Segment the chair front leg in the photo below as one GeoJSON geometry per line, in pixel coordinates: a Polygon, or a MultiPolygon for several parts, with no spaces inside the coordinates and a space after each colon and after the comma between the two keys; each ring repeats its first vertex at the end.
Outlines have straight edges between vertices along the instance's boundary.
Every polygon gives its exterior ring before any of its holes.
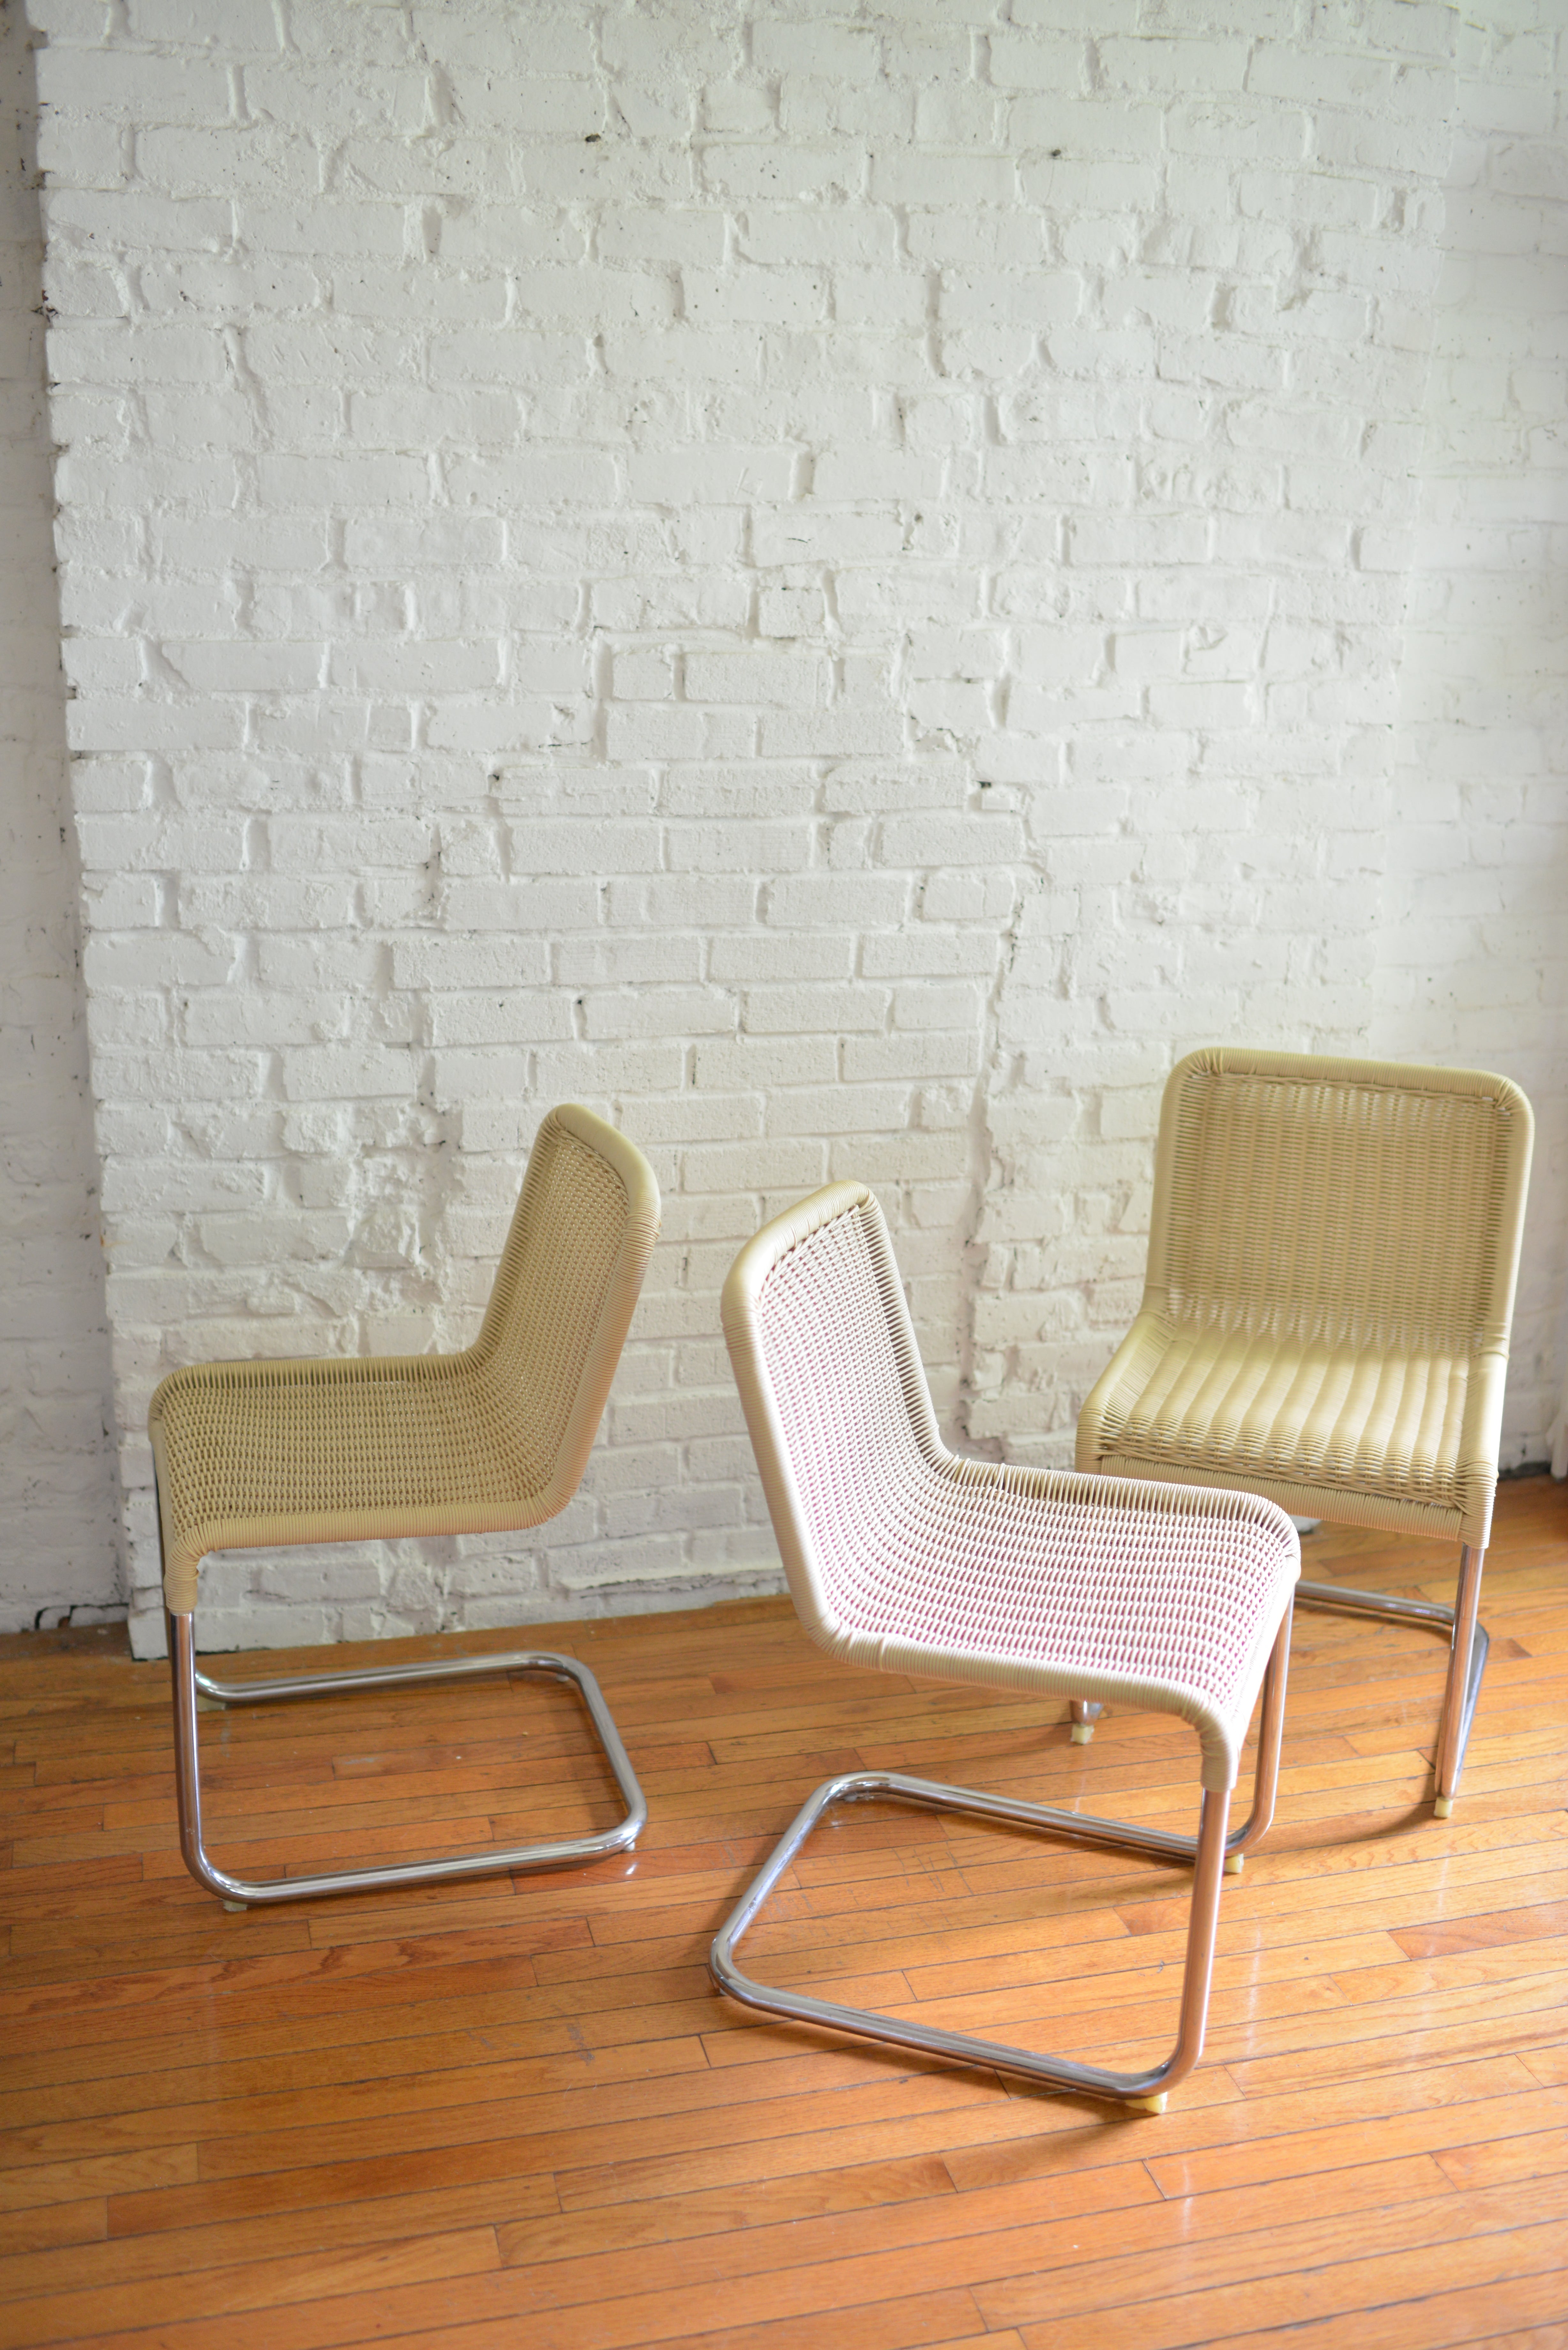
{"type": "Polygon", "coordinates": [[[1247,1854],[1260,1842],[1272,1823],[1277,1793],[1294,1606],[1286,1609],[1266,1669],[1262,1690],[1251,1808],[1244,1824],[1228,1837],[1226,1872],[1241,1875],[1247,1854]]]}
{"type": "Polygon", "coordinates": [[[1479,1599],[1485,1550],[1462,1546],[1448,1673],[1437,1744],[1435,1816],[1450,1815],[1462,1772],[1489,1643],[1486,1632],[1478,1620],[1479,1599]]]}
{"type": "MultiPolygon", "coordinates": [[[[1272,1822],[1276,1802],[1293,1615],[1293,1609],[1287,1609],[1271,1654],[1262,1684],[1254,1772],[1252,1805],[1245,1822],[1228,1835],[1225,1872],[1241,1875],[1247,1855],[1262,1840],[1272,1822]]],[[[1072,1699],[1072,1742],[1084,1743],[1091,1738],[1094,1720],[1103,1711],[1098,1701],[1072,1699]]],[[[1183,1837],[1168,1839],[1168,1849],[1196,1854],[1196,1840],[1183,1837]]]]}
{"type": "Polygon", "coordinates": [[[232,1910],[244,1909],[249,1887],[215,1866],[205,1853],[202,1830],[194,1628],[192,1614],[166,1612],[171,1672],[177,1803],[181,1851],[191,1875],[232,1910]]]}

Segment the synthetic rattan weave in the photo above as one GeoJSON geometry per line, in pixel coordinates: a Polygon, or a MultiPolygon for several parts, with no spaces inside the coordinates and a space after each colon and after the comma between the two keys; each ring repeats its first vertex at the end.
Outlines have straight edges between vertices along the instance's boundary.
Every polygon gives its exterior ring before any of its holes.
{"type": "Polygon", "coordinates": [[[1484,1546],[1495,1492],[1502,1396],[1532,1135],[1529,1102],[1509,1080],[1482,1073],[1224,1049],[1194,1053],[1172,1073],[1162,1107],[1147,1274],[1141,1310],[1079,1419],[1078,1469],[1259,1490],[1300,1513],[1438,1534],[1484,1546]]]}
{"type": "Polygon", "coordinates": [[[457,1355],[204,1364],[175,1372],[158,1388],[149,1413],[163,1528],[165,1600],[174,1613],[195,1607],[199,1561],[212,1550],[527,1528],[555,1516],[576,1490],[659,1228],[658,1186],[643,1156],[615,1129],[576,1104],[551,1110],[537,1134],[484,1320],[475,1344],[457,1355]]]}
{"type": "Polygon", "coordinates": [[[964,1460],[941,1446],[881,1210],[864,1185],[837,1183],[768,1224],[734,1263],[723,1295],[724,1330],[797,1611],[821,1645],[861,1665],[1060,1695],[1119,1699],[1180,1715],[1199,1733],[1205,1788],[1230,1789],[1259,1685],[1300,1570],[1296,1534],[1280,1510],[1251,1495],[1186,1491],[964,1460]]]}

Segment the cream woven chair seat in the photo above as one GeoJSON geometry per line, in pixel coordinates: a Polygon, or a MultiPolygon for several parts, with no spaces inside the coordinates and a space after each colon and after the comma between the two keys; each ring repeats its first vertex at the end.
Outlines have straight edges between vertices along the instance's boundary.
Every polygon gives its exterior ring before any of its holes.
{"type": "Polygon", "coordinates": [[[752,2007],[1133,2103],[1156,2101],[1193,2065],[1201,2047],[1221,1875],[1267,1830],[1277,1772],[1289,1616],[1300,1561],[1294,1529],[1276,1507],[1243,1494],[1134,1483],[960,1459],[941,1446],[881,1211],[865,1186],[840,1182],[768,1224],[735,1262],[723,1294],[724,1329],[795,1607],[819,1643],[852,1663],[1060,1699],[1106,1691],[1189,1722],[1198,1734],[1203,1816],[1196,1839],[877,1772],[846,1773],[816,1790],[713,1945],[710,1966],[720,1989],[752,2007]],[[832,1804],[877,1796],[1195,1865],[1195,1886],[1179,2043],[1166,2064],[1130,2075],[964,2037],[768,1988],[740,1972],[733,1950],[816,1822],[832,1804]],[[1254,1806],[1246,1827],[1229,1836],[1227,1809],[1259,1688],[1265,1689],[1254,1806]]]}
{"type": "Polygon", "coordinates": [[[1411,1510],[1429,1510],[1432,1533],[1456,1531],[1467,1506],[1461,1449],[1471,1385],[1469,1358],[1453,1354],[1299,1343],[1246,1332],[1166,1325],[1147,1315],[1136,1324],[1122,1378],[1102,1399],[1097,1466],[1118,1476],[1158,1472],[1244,1487],[1262,1473],[1273,1487],[1289,1485],[1299,1515],[1334,1515],[1333,1501],[1355,1494],[1368,1507],[1382,1497],[1401,1505],[1393,1523],[1409,1524],[1411,1510]]]}
{"type": "Polygon", "coordinates": [[[1531,1107],[1508,1079],[1469,1071],[1212,1047],[1187,1056],[1169,1077],[1161,1111],[1146,1287],[1140,1312],[1082,1409],[1075,1458],[1079,1471],[1255,1490],[1298,1514],[1455,1540],[1461,1545],[1460,1589],[1454,1607],[1303,1582],[1299,1600],[1428,1627],[1450,1640],[1450,1661],[1435,1766],[1437,1812],[1452,1810],[1487,1648],[1475,1612],[1496,1484],[1509,1332],[1532,1146],[1531,1107]]]}
{"type": "Polygon", "coordinates": [[[379,1538],[404,1535],[524,1527],[554,1513],[546,1461],[485,1365],[462,1356],[250,1362],[196,1367],[171,1381],[161,1400],[161,1475],[166,1521],[176,1532],[175,1558],[201,1557],[216,1549],[358,1539],[359,1521],[372,1515],[379,1538]]]}
{"type": "Polygon", "coordinates": [[[174,1680],[177,1776],[182,1854],[197,1880],[235,1907],[514,1868],[568,1866],[628,1846],[644,1825],[647,1808],[593,1674],[574,1659],[531,1650],[369,1670],[221,1681],[195,1668],[194,1618],[202,1559],[214,1551],[532,1529],[560,1513],[579,1484],[659,1227],[659,1189],[645,1159],[621,1134],[580,1107],[566,1104],[549,1113],[540,1128],[483,1326],[474,1345],[457,1355],[206,1364],[175,1371],[158,1388],[149,1410],[174,1680]],[[342,1690],[503,1672],[565,1679],[578,1690],[627,1807],[618,1825],[598,1835],[379,1867],[246,1882],[216,1866],[203,1848],[197,1701],[241,1705],[342,1690]]]}

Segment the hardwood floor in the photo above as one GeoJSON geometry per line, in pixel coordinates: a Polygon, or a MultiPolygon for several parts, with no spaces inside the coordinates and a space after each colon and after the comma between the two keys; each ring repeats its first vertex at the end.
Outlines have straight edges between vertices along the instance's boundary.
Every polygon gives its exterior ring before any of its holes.
{"type": "MultiPolygon", "coordinates": [[[[1493,1646],[1461,1797],[1450,1822],[1430,1817],[1430,1763],[1445,1651],[1428,1634],[1309,1613],[1298,1618],[1278,1822],[1241,1879],[1227,1881],[1206,2058],[1161,2117],[1140,2116],[746,2018],[707,1987],[705,1946],[758,1860],[820,1777],[867,1762],[1180,1824],[1195,1805],[1192,1740],[1162,1718],[1113,1713],[1085,1750],[1009,1699],[846,1670],[814,1649],[782,1600],[549,1630],[598,1674],[649,1799],[651,1823],[636,1855],[587,1870],[228,1914],[185,1875],[175,1840],[166,1669],[130,1663],[116,1634],[0,1641],[0,2346],[67,2343],[108,2350],[299,2350],[395,2341],[406,2350],[605,2350],[655,2342],[721,2350],[879,2350],[1290,2343],[1304,2350],[1568,2345],[1568,1490],[1540,1477],[1503,1486],[1483,1602],[1493,1646]]],[[[1173,1872],[878,1807],[826,1825],[746,1948],[758,1973],[1117,2064],[1158,2057],[1172,2037],[1187,1900],[1173,1872]]],[[[566,1690],[503,1682],[202,1717],[211,1847],[253,1875],[607,1824],[614,1791],[566,1690]]],[[[1442,1546],[1323,1529],[1305,1544],[1308,1573],[1449,1597],[1454,1563],[1442,1546]]]]}

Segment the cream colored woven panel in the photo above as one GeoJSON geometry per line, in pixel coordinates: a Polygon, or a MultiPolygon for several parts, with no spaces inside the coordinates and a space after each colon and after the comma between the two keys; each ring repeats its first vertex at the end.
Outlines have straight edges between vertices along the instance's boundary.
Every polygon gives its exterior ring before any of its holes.
{"type": "Polygon", "coordinates": [[[1263,1666],[1299,1571],[1295,1533],[1277,1509],[1251,1496],[1127,1484],[961,1460],[940,1446],[880,1212],[871,1196],[842,1185],[805,1203],[775,1254],[765,1232],[738,1263],[725,1295],[725,1328],[796,1601],[814,1633],[838,1654],[895,1669],[1159,1706],[1193,1722],[1204,1742],[1206,1785],[1230,1785],[1263,1666]]]}
{"type": "Polygon", "coordinates": [[[497,1453],[517,1461],[518,1492],[536,1492],[547,1482],[561,1448],[599,1314],[627,1228],[629,1201],[617,1170],[570,1132],[555,1128],[549,1136],[539,1180],[524,1183],[472,1357],[476,1375],[476,1413],[497,1453]]]}
{"type": "Polygon", "coordinates": [[[1460,1506],[1459,1452],[1470,1367],[1468,1357],[1368,1352],[1279,1341],[1217,1329],[1181,1327],[1171,1335],[1146,1384],[1127,1393],[1125,1409],[1105,1412],[1100,1440],[1104,1456],[1125,1454],[1175,1470],[1199,1464],[1244,1484],[1256,1472],[1318,1482],[1457,1509],[1460,1506]]]}
{"type": "Polygon", "coordinates": [[[1144,1310],[1084,1407],[1076,1451],[1079,1469],[1243,1483],[1306,1512],[1485,1543],[1495,1484],[1503,1379],[1532,1139],[1530,1105],[1509,1081],[1482,1073],[1216,1049],[1189,1055],[1171,1076],[1162,1111],[1144,1310]]]}
{"type": "Polygon", "coordinates": [[[1462,1356],[1498,1337],[1494,1273],[1508,1190],[1514,1110],[1505,1096],[1426,1087],[1418,1071],[1399,1084],[1347,1081],[1344,1076],[1241,1073],[1199,1061],[1189,1065],[1178,1092],[1162,1276],[1166,1305],[1174,1320],[1349,1350],[1462,1356]]]}
{"type": "Polygon", "coordinates": [[[208,1364],[176,1372],[159,1388],[150,1415],[164,1534],[166,1599],[174,1609],[194,1606],[198,1563],[210,1549],[527,1527],[556,1513],[578,1482],[658,1228],[658,1194],[650,1169],[623,1137],[572,1105],[542,1123],[481,1333],[474,1346],[460,1355],[208,1364]]]}

